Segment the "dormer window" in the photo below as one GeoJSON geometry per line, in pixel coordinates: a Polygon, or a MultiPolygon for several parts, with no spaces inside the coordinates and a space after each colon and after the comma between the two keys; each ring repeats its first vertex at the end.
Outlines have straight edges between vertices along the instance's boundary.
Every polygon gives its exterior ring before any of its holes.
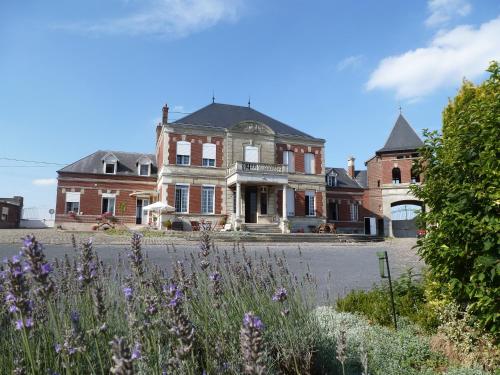
{"type": "Polygon", "coordinates": [[[102,158],[103,164],[103,173],[106,174],[116,174],[117,170],[117,168],[118,158],[112,153],[108,153],[102,158]]]}
{"type": "Polygon", "coordinates": [[[150,176],[151,172],[151,167],[152,163],[151,159],[147,156],[142,156],[136,161],[137,169],[138,167],[137,172],[139,176],[150,176]]]}
{"type": "Polygon", "coordinates": [[[116,172],[115,168],[116,164],[114,163],[107,163],[106,161],[105,166],[105,173],[108,174],[115,174],[116,172]]]}
{"type": "Polygon", "coordinates": [[[331,174],[327,176],[327,185],[331,187],[335,187],[337,184],[337,178],[336,174],[331,174]]]}
{"type": "Polygon", "coordinates": [[[149,176],[150,172],[149,173],[150,168],[150,164],[140,164],[139,169],[139,175],[144,176],[149,176]]]}

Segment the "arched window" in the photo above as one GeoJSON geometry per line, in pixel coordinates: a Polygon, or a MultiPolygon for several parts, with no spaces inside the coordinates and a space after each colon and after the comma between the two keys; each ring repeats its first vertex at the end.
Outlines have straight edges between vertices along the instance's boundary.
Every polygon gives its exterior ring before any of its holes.
{"type": "Polygon", "coordinates": [[[392,183],[395,184],[400,184],[401,182],[401,173],[400,169],[396,167],[392,169],[392,183]]]}

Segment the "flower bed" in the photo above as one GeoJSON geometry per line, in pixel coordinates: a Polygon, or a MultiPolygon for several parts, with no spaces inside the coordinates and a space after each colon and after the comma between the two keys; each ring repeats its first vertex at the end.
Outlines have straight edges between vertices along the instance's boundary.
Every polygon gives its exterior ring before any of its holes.
{"type": "MultiPolygon", "coordinates": [[[[308,273],[303,279],[296,279],[288,270],[285,258],[269,254],[258,258],[237,247],[232,251],[222,252],[213,246],[209,232],[202,231],[198,256],[178,259],[171,270],[162,270],[147,262],[141,246],[141,235],[136,233],[132,236],[127,262],[119,261],[117,267],[112,269],[101,263],[94,252],[92,240],[75,246],[76,262],[67,257],[52,264],[45,259],[42,245],[31,235],[24,240],[22,252],[4,263],[1,270],[0,298],[5,302],[0,308],[0,368],[4,373],[63,374],[164,374],[361,374],[426,374],[443,373],[447,366],[445,357],[431,350],[428,339],[409,324],[397,333],[387,328],[369,325],[367,321],[355,315],[337,312],[332,308],[314,308],[314,281],[308,273]]],[[[475,370],[462,370],[448,374],[483,374],[475,370]]]]}

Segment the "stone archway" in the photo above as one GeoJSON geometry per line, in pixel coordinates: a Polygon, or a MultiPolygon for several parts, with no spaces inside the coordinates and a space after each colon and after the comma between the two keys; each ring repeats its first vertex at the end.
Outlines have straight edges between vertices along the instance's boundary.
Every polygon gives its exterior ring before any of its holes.
{"type": "Polygon", "coordinates": [[[395,237],[417,237],[417,231],[416,216],[423,208],[422,202],[415,200],[402,200],[391,203],[391,223],[392,235],[395,237]]]}

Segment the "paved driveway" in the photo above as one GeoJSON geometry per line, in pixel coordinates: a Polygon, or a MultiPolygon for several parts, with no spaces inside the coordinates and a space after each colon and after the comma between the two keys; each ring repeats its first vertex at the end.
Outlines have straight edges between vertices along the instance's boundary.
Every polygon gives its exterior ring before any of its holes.
{"type": "MultiPolygon", "coordinates": [[[[380,243],[360,244],[342,244],[308,243],[299,244],[281,243],[270,244],[256,243],[246,243],[245,247],[248,253],[267,256],[267,247],[270,252],[281,255],[284,251],[290,270],[299,277],[309,271],[318,282],[318,302],[325,302],[328,296],[333,299],[339,295],[343,295],[351,289],[368,289],[375,283],[379,283],[380,279],[376,251],[388,250],[392,274],[396,276],[404,272],[407,268],[412,267],[417,271],[422,267],[422,263],[412,248],[416,241],[412,239],[396,239],[380,243]]],[[[174,260],[184,258],[184,254],[198,253],[197,243],[183,241],[170,245],[168,251],[165,245],[155,245],[143,246],[150,262],[170,270],[170,266],[174,260]]],[[[118,257],[118,253],[125,253],[126,245],[96,245],[95,247],[101,259],[107,264],[116,264],[118,257]]],[[[63,258],[64,254],[74,255],[74,249],[69,245],[47,245],[45,251],[49,258],[63,258]]],[[[0,258],[11,256],[19,251],[19,246],[10,244],[0,244],[0,258]]],[[[226,243],[219,243],[219,249],[232,249],[234,245],[226,243]]]]}

